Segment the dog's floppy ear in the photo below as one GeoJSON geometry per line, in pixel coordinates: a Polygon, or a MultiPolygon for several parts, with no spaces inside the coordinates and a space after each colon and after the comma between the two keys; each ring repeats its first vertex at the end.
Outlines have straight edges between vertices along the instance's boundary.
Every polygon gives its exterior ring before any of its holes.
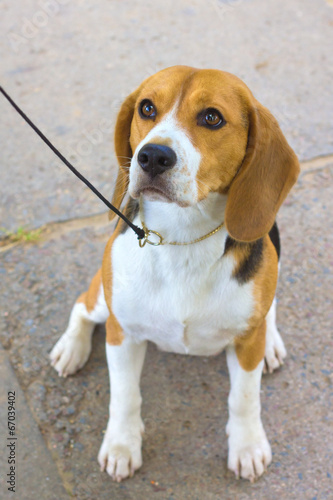
{"type": "Polygon", "coordinates": [[[269,111],[251,96],[249,107],[249,128],[247,150],[242,164],[229,189],[226,208],[225,221],[226,227],[230,235],[235,239],[241,241],[253,241],[268,233],[273,225],[278,210],[292,186],[296,182],[299,172],[299,163],[297,157],[287,142],[276,120],[269,111]]]}
{"type": "MultiPolygon", "coordinates": [[[[114,137],[115,145],[115,150],[117,158],[119,164],[119,168],[112,200],[112,204],[119,209],[127,190],[129,179],[129,172],[130,160],[132,157],[132,152],[130,144],[130,132],[136,100],[139,92],[139,88],[127,97],[121,106],[117,118],[114,137]]],[[[109,219],[111,220],[115,217],[115,212],[109,211],[109,219]]]]}

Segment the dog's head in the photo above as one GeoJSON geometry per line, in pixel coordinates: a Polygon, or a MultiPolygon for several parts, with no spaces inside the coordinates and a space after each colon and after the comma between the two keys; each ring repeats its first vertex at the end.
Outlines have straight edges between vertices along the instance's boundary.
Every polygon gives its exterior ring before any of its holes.
{"type": "Polygon", "coordinates": [[[251,241],[262,237],[273,225],[277,211],[298,176],[299,166],[297,158],[284,137],[277,122],[268,110],[257,101],[244,83],[231,74],[216,70],[199,70],[184,66],[176,66],[161,71],[145,80],[123,103],[118,115],[115,132],[115,147],[120,167],[113,202],[119,208],[127,188],[131,197],[137,198],[142,194],[148,198],[172,202],[184,207],[195,205],[213,191],[227,195],[225,222],[228,231],[235,240],[251,241]]]}

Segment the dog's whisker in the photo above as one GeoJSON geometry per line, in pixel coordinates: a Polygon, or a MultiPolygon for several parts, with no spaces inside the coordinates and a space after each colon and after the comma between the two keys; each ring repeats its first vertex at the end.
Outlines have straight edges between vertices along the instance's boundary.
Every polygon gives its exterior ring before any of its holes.
{"type": "Polygon", "coordinates": [[[128,190],[129,180],[129,178],[126,179],[125,187],[121,193],[120,195],[122,199],[125,196],[128,190]]]}
{"type": "Polygon", "coordinates": [[[204,186],[210,191],[211,190],[211,186],[210,186],[201,180],[199,179],[197,179],[198,182],[204,186]]]}
{"type": "MultiPolygon", "coordinates": [[[[200,193],[205,196],[206,196],[207,193],[198,185],[197,184],[197,188],[200,193]]],[[[202,201],[204,201],[203,199],[202,201]]]]}

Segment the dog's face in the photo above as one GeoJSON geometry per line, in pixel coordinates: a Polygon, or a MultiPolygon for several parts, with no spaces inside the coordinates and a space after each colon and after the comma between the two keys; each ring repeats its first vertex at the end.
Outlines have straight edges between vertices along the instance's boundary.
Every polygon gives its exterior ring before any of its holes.
{"type": "Polygon", "coordinates": [[[216,70],[200,70],[183,66],[166,69],[147,79],[126,99],[119,112],[115,136],[116,152],[121,166],[131,157],[129,177],[125,167],[119,173],[114,202],[119,205],[127,184],[130,196],[137,198],[142,194],[149,199],[175,203],[184,207],[195,205],[211,192],[228,194],[228,200],[225,221],[230,234],[237,239],[247,241],[255,239],[268,232],[273,223],[277,210],[297,177],[298,171],[298,161],[285,139],[276,121],[268,111],[256,101],[245,84],[233,75],[216,70]]]}
{"type": "Polygon", "coordinates": [[[248,131],[247,117],[244,113],[235,85],[235,77],[216,71],[194,71],[190,68],[171,68],[148,79],[143,85],[138,94],[131,127],[130,143],[133,154],[130,172],[129,193],[135,199],[142,193],[149,198],[175,202],[181,206],[191,206],[202,200],[211,191],[223,192],[231,182],[245,155],[248,131]]]}

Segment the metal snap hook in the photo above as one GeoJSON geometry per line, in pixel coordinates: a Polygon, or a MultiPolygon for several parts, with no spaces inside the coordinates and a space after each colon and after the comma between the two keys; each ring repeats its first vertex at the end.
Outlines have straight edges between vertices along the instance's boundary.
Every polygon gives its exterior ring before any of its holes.
{"type": "Polygon", "coordinates": [[[159,246],[163,244],[163,237],[158,232],[144,228],[145,232],[145,237],[139,240],[139,245],[142,249],[144,247],[146,243],[147,243],[153,246],[159,246]],[[152,234],[158,237],[158,241],[151,241],[149,238],[150,234],[151,236],[152,234]]]}

